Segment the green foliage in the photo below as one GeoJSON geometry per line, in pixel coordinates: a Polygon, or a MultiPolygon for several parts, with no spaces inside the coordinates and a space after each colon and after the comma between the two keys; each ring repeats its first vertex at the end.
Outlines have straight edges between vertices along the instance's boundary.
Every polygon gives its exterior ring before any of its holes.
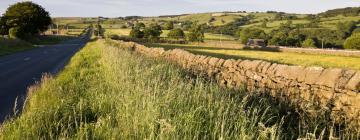
{"type": "Polygon", "coordinates": [[[100,24],[96,24],[95,26],[94,33],[95,36],[104,36],[104,33],[105,31],[100,24]]]}
{"type": "Polygon", "coordinates": [[[130,32],[129,36],[132,38],[143,38],[144,36],[144,32],[142,31],[138,28],[133,28],[130,32]]]}
{"type": "Polygon", "coordinates": [[[151,40],[151,41],[158,40],[160,39],[160,35],[162,34],[161,26],[157,24],[153,24],[149,25],[149,27],[145,27],[144,32],[143,30],[144,34],[144,38],[151,40]]]}
{"type": "Polygon", "coordinates": [[[146,27],[144,23],[140,22],[138,22],[138,24],[137,22],[133,28],[136,29],[142,30],[146,27]]]}
{"type": "Polygon", "coordinates": [[[167,36],[170,38],[179,40],[180,39],[184,39],[185,38],[185,34],[183,30],[179,28],[178,28],[171,30],[168,34],[167,36]]]}
{"type": "Polygon", "coordinates": [[[356,28],[354,31],[353,29],[352,35],[360,33],[360,27],[356,28]]]}
{"type": "Polygon", "coordinates": [[[237,36],[238,32],[240,28],[239,27],[250,23],[251,20],[255,18],[254,17],[250,15],[248,15],[243,17],[235,19],[235,20],[225,25],[219,26],[212,26],[205,28],[205,30],[207,33],[222,34],[228,35],[237,36]]]}
{"type": "Polygon", "coordinates": [[[316,48],[316,43],[313,39],[309,38],[310,39],[306,39],[302,44],[302,47],[305,48],[316,48]]]}
{"type": "Polygon", "coordinates": [[[174,29],[174,22],[173,21],[170,21],[166,22],[164,26],[164,30],[170,30],[174,29]]]}
{"type": "Polygon", "coordinates": [[[205,37],[204,34],[204,27],[203,25],[199,25],[196,23],[194,23],[191,28],[188,35],[188,40],[192,42],[203,42],[205,37]]]}
{"type": "Polygon", "coordinates": [[[0,17],[0,35],[8,35],[8,30],[9,30],[6,24],[7,19],[5,18],[7,17],[0,17]]]}
{"type": "MultiPolygon", "coordinates": [[[[331,122],[321,114],[317,120],[310,119],[307,114],[301,114],[288,104],[286,102],[282,103],[269,96],[249,93],[244,90],[234,90],[223,88],[202,78],[194,78],[172,63],[157,59],[155,60],[133,54],[118,48],[105,45],[100,43],[91,43],[73,57],[70,64],[57,76],[53,78],[45,76],[40,84],[30,90],[26,105],[21,115],[2,124],[0,139],[130,139],[216,139],[220,138],[231,139],[304,139],[308,136],[320,137],[325,139],[339,137],[346,139],[358,139],[359,134],[348,129],[346,125],[339,127],[331,122]],[[329,127],[337,127],[341,130],[334,130],[329,127]]],[[[126,47],[125,45],[115,43],[111,46],[126,47]]]]}
{"type": "Polygon", "coordinates": [[[326,17],[331,17],[340,15],[347,16],[356,16],[360,14],[360,7],[348,7],[346,8],[341,8],[337,9],[329,10],[325,12],[320,14],[321,15],[325,16],[326,17]]]}
{"type": "Polygon", "coordinates": [[[345,42],[344,43],[344,48],[349,49],[355,49],[360,50],[360,34],[355,34],[351,36],[352,37],[347,38],[345,42]]]}
{"type": "Polygon", "coordinates": [[[9,38],[15,39],[16,38],[23,36],[24,33],[21,31],[20,27],[12,27],[11,29],[10,27],[9,34],[9,38]]]}
{"type": "Polygon", "coordinates": [[[143,31],[145,27],[146,27],[144,23],[140,22],[138,24],[137,22],[130,32],[129,36],[132,38],[139,38],[137,39],[141,38],[144,38],[144,33],[143,31]]]}
{"type": "Polygon", "coordinates": [[[241,43],[245,44],[247,43],[249,39],[266,39],[267,37],[266,38],[266,34],[263,30],[256,28],[245,28],[240,31],[240,35],[239,33],[241,43]]]}
{"type": "Polygon", "coordinates": [[[345,38],[349,37],[352,33],[354,29],[355,30],[357,27],[357,23],[352,21],[350,22],[340,22],[336,24],[337,30],[341,32],[342,33],[342,37],[345,38]]]}
{"type": "MultiPolygon", "coordinates": [[[[47,30],[49,25],[51,24],[51,19],[48,12],[45,9],[39,5],[32,2],[27,1],[25,2],[20,2],[10,6],[6,11],[3,16],[6,20],[6,29],[8,29],[16,27],[23,32],[21,35],[31,35],[38,34],[42,32],[47,30]]],[[[23,37],[25,36],[20,36],[23,37]]]]}

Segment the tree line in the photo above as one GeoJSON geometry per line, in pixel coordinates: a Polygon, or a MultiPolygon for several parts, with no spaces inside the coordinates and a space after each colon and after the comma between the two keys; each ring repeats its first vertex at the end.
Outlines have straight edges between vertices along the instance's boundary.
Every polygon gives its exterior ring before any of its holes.
{"type": "Polygon", "coordinates": [[[174,28],[174,21],[170,21],[164,24],[164,26],[160,26],[159,24],[155,23],[151,23],[150,25],[146,26],[144,23],[140,22],[136,23],[132,28],[130,32],[130,37],[132,38],[141,39],[145,39],[151,41],[156,41],[160,39],[160,35],[164,32],[161,30],[169,30],[169,32],[166,36],[171,39],[182,40],[186,40],[192,42],[203,42],[205,38],[204,35],[205,32],[204,25],[193,23],[191,25],[188,29],[189,33],[185,34],[184,30],[181,28],[174,28]]]}

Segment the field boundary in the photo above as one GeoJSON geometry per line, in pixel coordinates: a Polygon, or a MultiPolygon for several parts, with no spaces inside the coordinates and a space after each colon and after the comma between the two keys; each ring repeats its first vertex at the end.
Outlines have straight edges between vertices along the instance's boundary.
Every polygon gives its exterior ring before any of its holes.
{"type": "Polygon", "coordinates": [[[195,75],[202,76],[216,81],[222,86],[235,89],[245,87],[249,91],[257,93],[267,93],[277,98],[288,100],[297,105],[304,111],[308,112],[311,115],[315,115],[324,114],[329,115],[337,122],[341,122],[345,121],[350,124],[360,128],[360,71],[335,68],[309,67],[284,65],[258,60],[246,60],[222,59],[214,57],[201,55],[196,55],[184,50],[178,49],[170,50],[166,51],[162,48],[151,48],[132,42],[115,41],[109,40],[107,45],[120,46],[129,49],[133,51],[150,57],[163,58],[178,64],[183,68],[195,75]]]}
{"type": "Polygon", "coordinates": [[[266,48],[264,48],[264,50],[268,50],[284,52],[291,52],[300,53],[313,54],[330,55],[347,56],[349,56],[360,57],[360,51],[353,50],[349,50],[333,49],[329,49],[307,48],[299,48],[284,46],[269,46],[266,48]]]}

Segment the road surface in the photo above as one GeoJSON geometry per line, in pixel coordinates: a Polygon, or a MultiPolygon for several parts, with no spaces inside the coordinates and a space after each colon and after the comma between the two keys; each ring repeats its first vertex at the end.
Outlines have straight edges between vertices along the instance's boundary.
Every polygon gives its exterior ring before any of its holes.
{"type": "Polygon", "coordinates": [[[26,92],[28,87],[41,79],[42,75],[45,73],[55,74],[61,70],[67,63],[74,54],[86,44],[90,37],[90,32],[81,38],[72,40],[66,41],[60,44],[41,47],[28,51],[18,53],[10,55],[0,57],[0,124],[7,118],[13,114],[14,110],[15,101],[17,98],[17,108],[21,110],[24,100],[26,96],[26,92]]]}

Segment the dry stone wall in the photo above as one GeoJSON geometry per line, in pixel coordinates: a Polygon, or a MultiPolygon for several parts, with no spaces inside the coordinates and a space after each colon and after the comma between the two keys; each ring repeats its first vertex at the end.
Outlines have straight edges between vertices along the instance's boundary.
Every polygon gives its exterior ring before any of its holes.
{"type": "Polygon", "coordinates": [[[258,60],[237,60],[229,59],[227,60],[209,56],[200,55],[196,55],[180,49],[169,50],[167,51],[161,48],[149,48],[145,46],[131,42],[120,42],[120,46],[129,48],[138,53],[151,57],[161,57],[177,63],[183,68],[197,75],[200,75],[217,81],[220,85],[232,88],[240,88],[245,86],[248,91],[256,93],[268,93],[275,97],[286,98],[306,111],[309,110],[315,115],[321,111],[330,111],[333,119],[340,121],[347,120],[354,124],[359,124],[360,116],[360,71],[334,68],[327,69],[320,67],[314,67],[292,66],[274,63],[258,60]],[[320,107],[322,109],[315,109],[320,107]]]}

